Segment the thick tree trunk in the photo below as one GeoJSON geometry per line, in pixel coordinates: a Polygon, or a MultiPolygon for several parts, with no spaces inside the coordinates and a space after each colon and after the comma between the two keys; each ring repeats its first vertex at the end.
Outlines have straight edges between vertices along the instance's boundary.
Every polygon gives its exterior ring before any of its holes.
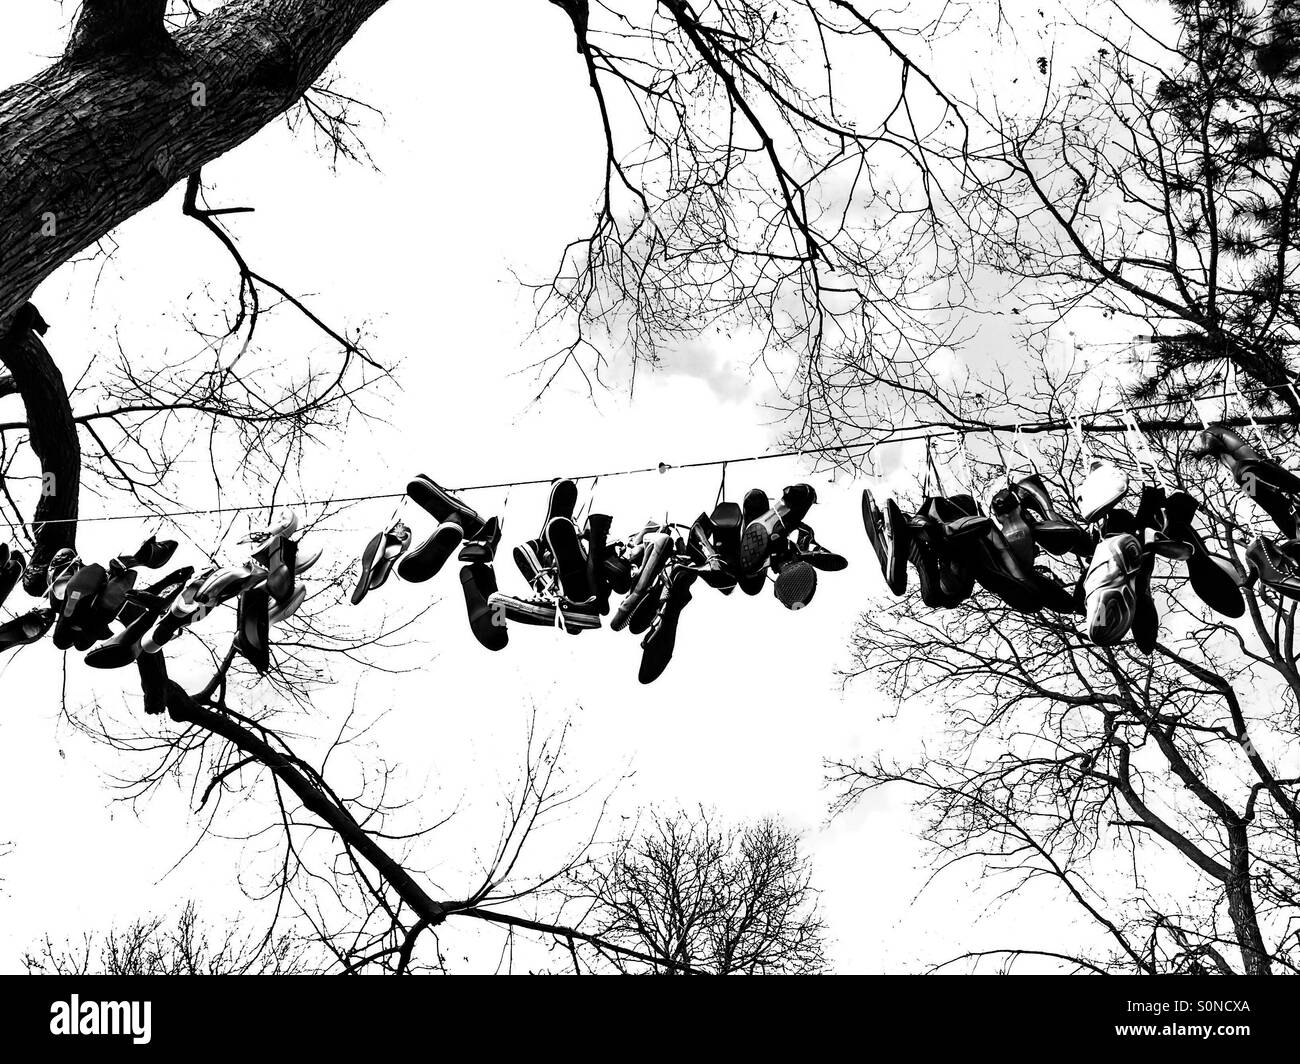
{"type": "Polygon", "coordinates": [[[62,263],[159,198],[175,183],[249,138],[290,107],[385,0],[234,0],[170,38],[162,27],[162,0],[84,0],[82,17],[64,58],[33,79],[0,92],[0,333],[39,283],[62,263]]]}
{"type": "Polygon", "coordinates": [[[79,444],[62,376],[36,333],[17,317],[37,285],[64,262],[155,201],[177,182],[252,136],[297,101],[384,0],[233,0],[172,38],[164,27],[165,0],[83,0],[81,14],[64,58],[33,79],[0,92],[0,358],[9,372],[0,376],[0,396],[21,392],[27,413],[31,444],[49,480],[34,516],[37,544],[29,581],[40,585],[44,564],[57,549],[75,544],[80,468],[79,444]]]}
{"type": "MultiPolygon", "coordinates": [[[[42,468],[42,484],[32,523],[36,547],[24,579],[25,588],[33,595],[42,595],[46,588],[45,565],[59,548],[75,546],[81,466],[79,440],[63,377],[41,338],[47,327],[34,306],[24,305],[7,332],[0,330],[0,359],[10,368],[13,388],[21,393],[26,407],[30,445],[42,468]]],[[[4,378],[0,378],[0,395],[3,391],[4,378]]]]}
{"type": "Polygon", "coordinates": [[[1246,974],[1259,975],[1272,974],[1270,958],[1260,929],[1250,876],[1250,855],[1248,839],[1244,827],[1229,831],[1229,858],[1230,876],[1224,883],[1228,904],[1228,908],[1246,974]]]}

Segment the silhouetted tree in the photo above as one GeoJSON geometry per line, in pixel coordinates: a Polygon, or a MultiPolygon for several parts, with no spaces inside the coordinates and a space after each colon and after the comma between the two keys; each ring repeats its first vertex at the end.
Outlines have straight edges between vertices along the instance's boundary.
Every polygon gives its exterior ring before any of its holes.
{"type": "Polygon", "coordinates": [[[810,872],[798,836],[771,818],[733,828],[718,822],[715,815],[702,809],[650,815],[648,824],[618,841],[610,857],[595,859],[575,872],[572,900],[584,910],[582,926],[597,929],[603,941],[630,947],[643,954],[676,961],[677,967],[595,950],[602,967],[626,973],[683,974],[815,974],[826,970],[824,929],[810,872]]]}

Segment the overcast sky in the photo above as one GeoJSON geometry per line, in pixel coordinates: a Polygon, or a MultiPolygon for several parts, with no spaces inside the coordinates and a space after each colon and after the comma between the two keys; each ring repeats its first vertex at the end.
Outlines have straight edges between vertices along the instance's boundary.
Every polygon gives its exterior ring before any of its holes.
{"type": "MultiPolygon", "coordinates": [[[[380,172],[349,165],[332,174],[304,139],[277,124],[206,171],[214,202],[257,207],[234,224],[245,251],[260,270],[306,294],[338,324],[369,324],[373,353],[401,365],[384,424],[362,425],[305,458],[302,486],[346,495],[398,490],[419,471],[447,484],[490,482],[760,453],[773,446],[772,383],[716,338],[704,338],[637,380],[634,400],[620,381],[593,401],[575,381],[563,380],[534,406],[535,379],[520,370],[550,349],[528,335],[531,308],[516,279],[543,275],[564,243],[584,231],[599,182],[600,147],[592,101],[560,11],[536,0],[482,6],[392,2],[343,53],[344,85],[386,115],[365,137],[380,172]]],[[[507,652],[483,652],[466,629],[454,565],[429,585],[390,584],[347,619],[360,630],[409,615],[438,597],[400,657],[407,673],[349,672],[292,726],[306,735],[328,735],[355,699],[366,711],[392,710],[371,740],[430,821],[457,805],[463,813],[433,844],[438,884],[453,896],[474,870],[472,845],[487,846],[534,711],[544,732],[571,720],[568,772],[601,787],[630,772],[614,797],[614,818],[648,808],[705,803],[730,820],[775,815],[806,834],[840,971],[903,971],[982,945],[1034,945],[1044,928],[1074,917],[1059,898],[998,914],[958,876],[941,878],[917,899],[932,862],[913,839],[917,820],[902,795],[880,797],[827,824],[822,759],[911,749],[931,723],[919,710],[899,718],[866,679],[840,687],[855,617],[884,598],[857,511],[863,481],[812,476],[798,459],[730,467],[729,495],[810,479],[822,499],[809,518],[825,544],[851,558],[847,572],[825,575],[810,609],[790,614],[770,596],[725,598],[701,586],[682,621],[676,660],[654,686],[637,684],[638,640],[607,630],[572,639],[545,629],[512,628],[507,652]]],[[[265,913],[240,893],[241,872],[261,859],[244,843],[211,839],[174,868],[198,835],[188,785],[168,785],[137,809],[112,801],[116,754],[80,734],[62,713],[61,687],[71,716],[103,713],[160,732],[169,722],[140,715],[131,672],[95,673],[46,644],[0,659],[0,838],[14,845],[0,864],[0,969],[16,970],[21,950],[47,931],[58,937],[168,910],[193,897],[211,919],[265,913]]],[[[37,294],[51,349],[68,379],[120,338],[139,365],[192,344],[180,317],[230,288],[230,266],[207,233],[180,216],[180,191],[120,229],[110,258],[62,269],[37,294]]],[[[594,502],[626,532],[653,515],[688,521],[714,501],[717,469],[601,480],[594,502]]],[[[0,16],[0,75],[7,84],[39,70],[65,39],[65,12],[50,2],[7,6],[0,16]]],[[[391,502],[353,508],[318,533],[328,567],[344,567],[392,512],[391,502]]],[[[535,534],[546,501],[544,487],[474,495],[481,512],[504,513],[506,546],[535,534]]],[[[80,538],[88,558],[130,549],[146,532],[178,529],[147,521],[85,526],[80,538]]],[[[443,938],[450,957],[493,948],[499,940],[455,929],[443,938]]],[[[179,527],[187,541],[215,543],[222,526],[203,517],[179,527]]],[[[498,572],[504,588],[523,587],[505,552],[498,572]]],[[[85,501],[85,514],[130,507],[121,499],[85,501]]],[[[405,515],[420,536],[430,525],[414,506],[405,515]]],[[[595,814],[594,805],[573,811],[569,830],[595,814]]],[[[544,841],[533,858],[540,869],[551,855],[544,841]]]]}

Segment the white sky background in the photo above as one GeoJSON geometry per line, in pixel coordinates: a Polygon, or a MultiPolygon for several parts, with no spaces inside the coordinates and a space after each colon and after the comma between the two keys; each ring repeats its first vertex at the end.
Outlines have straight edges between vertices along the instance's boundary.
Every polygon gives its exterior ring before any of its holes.
{"type": "MultiPolygon", "coordinates": [[[[279,124],[205,171],[213,204],[256,206],[234,229],[254,267],[311,298],[334,324],[371,323],[373,353],[401,363],[386,425],[361,426],[305,459],[304,487],[319,492],[397,491],[417,471],[454,485],[761,452],[774,440],[763,405],[772,382],[744,365],[744,354],[708,338],[639,380],[633,402],[621,388],[589,397],[567,380],[530,410],[534,379],[513,373],[550,349],[527,337],[531,305],[511,274],[542,276],[566,241],[585,232],[602,161],[594,106],[562,12],[537,0],[478,6],[392,2],[343,53],[343,85],[387,115],[365,140],[382,173],[348,165],[335,173],[279,124]]],[[[797,460],[731,467],[728,496],[810,478],[823,500],[810,517],[823,542],[851,558],[848,572],[825,575],[810,609],[791,615],[770,596],[724,598],[701,586],[683,619],[675,661],[654,686],[637,684],[638,640],[606,631],[573,637],[515,626],[505,653],[480,650],[465,625],[455,564],[428,585],[390,584],[347,620],[375,624],[442,597],[415,632],[424,644],[402,653],[410,674],[349,674],[313,710],[336,722],[355,694],[365,709],[392,708],[373,740],[429,820],[458,804],[464,813],[432,846],[439,883],[453,897],[472,869],[469,844],[490,845],[499,792],[512,778],[534,708],[543,733],[573,719],[567,765],[574,779],[598,783],[635,773],[617,792],[613,824],[640,808],[705,803],[730,820],[774,814],[807,834],[839,971],[903,971],[976,947],[1062,945],[1054,924],[1075,919],[1069,904],[1045,892],[991,914],[960,878],[942,878],[916,901],[931,864],[912,837],[917,823],[902,794],[879,798],[827,825],[822,759],[910,748],[929,723],[915,712],[900,721],[867,681],[838,686],[855,617],[884,598],[857,511],[861,483],[807,476],[797,460]]],[[[60,657],[48,643],[0,659],[0,834],[14,849],[0,864],[0,970],[17,970],[20,951],[47,930],[58,937],[172,909],[193,896],[211,920],[254,912],[235,882],[245,847],[212,839],[170,873],[196,835],[186,793],[169,786],[137,813],[110,800],[115,755],[78,734],[60,715],[60,657]]],[[[35,297],[52,328],[46,339],[69,380],[120,332],[138,362],[192,345],[179,316],[234,280],[224,253],[197,224],[179,216],[180,190],[120,230],[110,259],[61,270],[35,297]]],[[[688,521],[714,501],[717,469],[601,481],[596,503],[626,531],[654,513],[688,521]]],[[[7,6],[0,16],[0,79],[9,84],[37,71],[63,46],[66,13],[50,2],[7,6]]],[[[80,713],[95,699],[121,716],[135,672],[96,673],[68,658],[68,707],[80,713]]],[[[356,557],[391,503],[353,508],[320,535],[332,566],[356,557]]],[[[504,588],[521,588],[507,548],[536,532],[546,489],[511,493],[498,575],[504,588]]],[[[128,550],[157,525],[85,525],[80,540],[88,558],[128,550]]],[[[490,966],[501,938],[454,927],[442,937],[448,956],[490,966]]],[[[202,520],[185,525],[191,537],[212,542],[219,526],[202,520]]],[[[120,498],[85,502],[83,512],[130,509],[120,498]]],[[[412,507],[406,514],[418,537],[429,530],[427,518],[412,507]]],[[[484,513],[499,509],[500,493],[471,498],[484,513]]],[[[550,852],[543,837],[535,860],[544,869],[550,852]]]]}

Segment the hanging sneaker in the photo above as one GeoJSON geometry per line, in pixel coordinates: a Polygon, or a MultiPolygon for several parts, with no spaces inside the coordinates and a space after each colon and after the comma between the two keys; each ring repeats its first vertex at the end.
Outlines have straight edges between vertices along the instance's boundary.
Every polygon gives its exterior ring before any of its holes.
{"type": "Polygon", "coordinates": [[[595,597],[595,591],[589,579],[588,560],[578,530],[571,518],[556,516],[549,521],[545,530],[545,539],[556,569],[559,584],[565,598],[571,602],[578,603],[590,601],[595,597]]]}
{"type": "Polygon", "coordinates": [[[423,474],[408,482],[406,494],[439,522],[433,534],[403,558],[397,569],[399,577],[410,582],[424,582],[436,574],[464,540],[473,541],[481,535],[485,522],[479,514],[455,496],[423,474]]]}
{"type": "Polygon", "coordinates": [[[592,513],[586,519],[583,536],[587,561],[587,580],[596,598],[601,615],[607,615],[610,610],[610,593],[614,589],[608,562],[616,549],[608,542],[613,519],[608,515],[592,513]]]}
{"type": "Polygon", "coordinates": [[[688,541],[689,550],[693,557],[697,571],[706,584],[718,590],[728,590],[736,585],[736,576],[729,568],[715,544],[716,529],[708,516],[701,513],[692,526],[688,541]]]}
{"type": "Polygon", "coordinates": [[[1098,645],[1109,646],[1118,643],[1131,628],[1136,608],[1136,580],[1143,564],[1143,548],[1133,535],[1122,534],[1104,538],[1098,545],[1084,579],[1087,610],[1087,626],[1090,639],[1098,645]]]}
{"type": "Polygon", "coordinates": [[[58,603],[58,616],[53,635],[54,646],[63,651],[73,647],[80,630],[86,629],[92,621],[95,602],[107,584],[107,571],[96,563],[78,568],[60,588],[58,603]]]}
{"type": "Polygon", "coordinates": [[[891,497],[886,499],[885,510],[881,510],[870,491],[864,488],[861,501],[863,521],[869,541],[880,565],[886,584],[894,594],[900,596],[905,593],[907,584],[906,564],[908,559],[910,534],[907,520],[891,497]]]}
{"type": "Polygon", "coordinates": [[[643,652],[638,677],[640,683],[649,684],[663,674],[674,653],[680,614],[692,598],[691,587],[698,574],[684,566],[673,566],[662,577],[664,590],[649,628],[641,644],[643,652]]]}
{"type": "Polygon", "coordinates": [[[534,591],[541,592],[547,589],[550,583],[551,566],[544,540],[533,539],[515,548],[512,553],[516,566],[525,580],[534,591]]]}
{"type": "Polygon", "coordinates": [[[797,530],[817,498],[814,489],[808,484],[797,484],[785,488],[780,502],[762,514],[748,521],[742,534],[740,557],[742,569],[747,573],[760,569],[767,561],[777,542],[797,530]]]}
{"type": "Polygon", "coordinates": [[[537,626],[561,627],[570,632],[599,628],[601,623],[599,614],[592,603],[578,605],[564,602],[556,597],[548,595],[521,596],[505,594],[499,591],[489,595],[488,606],[507,620],[537,626]]]}
{"type": "Polygon", "coordinates": [[[626,626],[633,611],[649,592],[652,586],[672,557],[672,536],[662,532],[653,532],[646,535],[639,547],[639,555],[636,560],[636,578],[633,587],[616,609],[610,623],[611,630],[618,631],[626,626]]]}
{"type": "Polygon", "coordinates": [[[848,568],[848,560],[841,555],[830,551],[817,542],[814,531],[808,525],[802,525],[796,538],[794,553],[799,560],[811,565],[814,569],[824,572],[838,572],[848,568]]]}
{"type": "Polygon", "coordinates": [[[491,565],[484,563],[470,563],[462,567],[460,577],[471,631],[480,644],[491,651],[499,651],[508,644],[508,629],[504,610],[499,610],[492,605],[491,599],[498,591],[494,570],[491,565]]]}
{"type": "Polygon", "coordinates": [[[453,514],[438,525],[426,540],[409,551],[398,564],[397,571],[399,577],[408,582],[418,583],[427,581],[437,574],[465,540],[467,532],[477,535],[482,526],[470,527],[459,514],[453,514]]]}
{"type": "Polygon", "coordinates": [[[547,511],[539,538],[545,540],[546,530],[552,520],[560,518],[572,521],[577,503],[578,491],[576,484],[573,480],[565,478],[553,482],[549,493],[547,511]]]}

